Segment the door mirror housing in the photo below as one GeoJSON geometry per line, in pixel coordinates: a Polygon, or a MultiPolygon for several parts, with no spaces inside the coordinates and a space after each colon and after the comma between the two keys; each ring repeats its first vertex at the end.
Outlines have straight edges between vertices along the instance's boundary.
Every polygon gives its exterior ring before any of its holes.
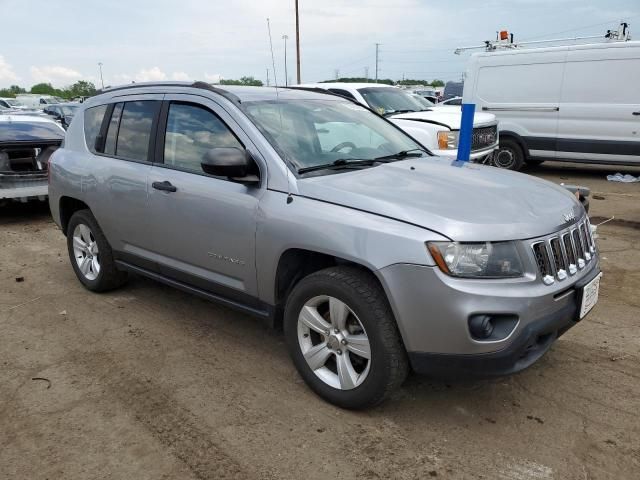
{"type": "Polygon", "coordinates": [[[247,150],[234,147],[219,147],[208,150],[205,154],[201,163],[201,167],[204,172],[211,175],[227,177],[241,183],[258,183],[259,179],[257,176],[250,173],[254,162],[251,156],[247,150]]]}

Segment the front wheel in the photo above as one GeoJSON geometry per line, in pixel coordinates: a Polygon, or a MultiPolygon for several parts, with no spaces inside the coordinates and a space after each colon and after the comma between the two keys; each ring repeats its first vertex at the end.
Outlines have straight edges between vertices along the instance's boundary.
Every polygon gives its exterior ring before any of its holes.
{"type": "Polygon", "coordinates": [[[289,352],[298,371],[309,386],[324,399],[343,408],[356,409],[371,407],[383,401],[391,392],[402,384],[408,372],[408,361],[393,315],[383,290],[370,273],[354,267],[333,267],[312,274],[300,281],[289,297],[285,310],[284,329],[289,352]]]}
{"type": "Polygon", "coordinates": [[[518,143],[511,139],[500,140],[498,149],[494,152],[492,164],[496,167],[513,170],[520,170],[523,166],[525,161],[524,158],[524,154],[522,149],[518,143]]]}

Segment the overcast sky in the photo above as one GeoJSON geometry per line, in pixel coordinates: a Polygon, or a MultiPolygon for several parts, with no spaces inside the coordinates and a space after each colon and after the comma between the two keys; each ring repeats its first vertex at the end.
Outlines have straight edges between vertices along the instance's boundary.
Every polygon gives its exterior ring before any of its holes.
{"type": "MultiPolygon", "coordinates": [[[[56,87],[66,86],[80,79],[90,80],[100,87],[98,63],[102,61],[105,85],[164,79],[213,81],[250,75],[265,81],[267,67],[273,83],[273,76],[266,19],[270,18],[278,83],[284,83],[284,34],[288,35],[288,76],[295,80],[295,33],[294,0],[102,0],[0,0],[0,88],[15,84],[27,87],[39,82],[50,82],[56,87]]],[[[492,39],[497,29],[508,28],[519,40],[605,33],[605,28],[615,28],[621,19],[629,20],[632,32],[640,39],[640,0],[440,0],[300,0],[302,80],[308,82],[334,78],[337,69],[340,76],[364,76],[366,67],[371,78],[375,75],[375,43],[380,43],[380,78],[458,79],[468,57],[452,55],[456,46],[481,44],[483,40],[492,39]]]]}

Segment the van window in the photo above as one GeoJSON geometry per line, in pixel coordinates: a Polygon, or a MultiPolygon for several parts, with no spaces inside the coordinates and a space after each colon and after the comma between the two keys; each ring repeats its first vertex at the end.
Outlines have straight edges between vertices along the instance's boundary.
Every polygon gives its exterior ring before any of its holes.
{"type": "Polygon", "coordinates": [[[224,147],[233,147],[244,149],[242,144],[219,118],[209,110],[196,105],[176,103],[172,103],[169,108],[165,138],[164,155],[164,164],[179,168],[202,173],[201,162],[206,152],[211,148],[224,147]]]}
{"type": "Polygon", "coordinates": [[[573,103],[598,103],[621,104],[640,104],[640,91],[638,87],[637,70],[639,59],[620,59],[618,60],[597,60],[568,62],[566,66],[562,97],[562,102],[573,103]],[[601,84],[602,88],[599,93],[592,86],[601,84]],[[584,79],[589,79],[588,83],[584,79]]]}
{"type": "Polygon", "coordinates": [[[147,161],[152,127],[158,110],[160,101],[135,101],[125,103],[121,118],[117,139],[116,152],[117,157],[138,161],[147,161]]]}
{"type": "Polygon", "coordinates": [[[95,143],[97,135],[99,134],[103,119],[107,109],[107,105],[99,105],[101,106],[92,107],[85,110],[84,115],[84,128],[86,145],[91,152],[95,153],[95,143]]]}
{"type": "Polygon", "coordinates": [[[489,66],[482,67],[478,74],[477,97],[487,102],[500,103],[559,103],[564,63],[535,63],[532,64],[489,66]]]}

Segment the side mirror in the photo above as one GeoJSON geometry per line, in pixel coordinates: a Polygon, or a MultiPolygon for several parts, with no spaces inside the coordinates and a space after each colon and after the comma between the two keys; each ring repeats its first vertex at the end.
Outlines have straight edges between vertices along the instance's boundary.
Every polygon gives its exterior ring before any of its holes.
{"type": "Polygon", "coordinates": [[[259,179],[257,176],[249,173],[253,161],[249,153],[243,149],[232,147],[219,147],[210,149],[206,152],[201,163],[201,167],[204,172],[210,175],[228,177],[242,183],[258,183],[259,179]]]}

